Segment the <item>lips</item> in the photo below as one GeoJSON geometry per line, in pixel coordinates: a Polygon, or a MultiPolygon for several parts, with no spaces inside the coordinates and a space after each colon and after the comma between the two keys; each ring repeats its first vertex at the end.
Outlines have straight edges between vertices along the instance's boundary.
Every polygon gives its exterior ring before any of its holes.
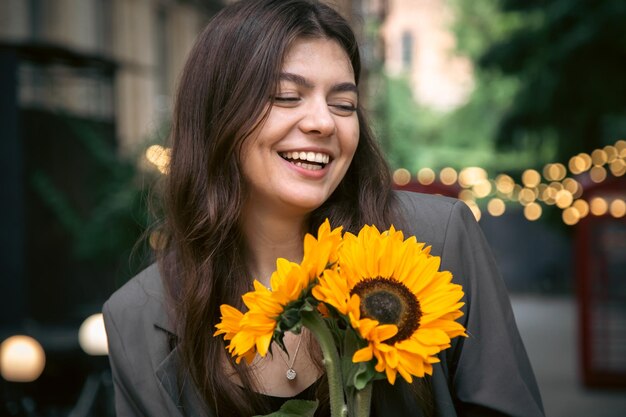
{"type": "Polygon", "coordinates": [[[303,151],[291,151],[289,152],[281,152],[280,156],[287,161],[301,168],[312,170],[322,170],[330,161],[330,155],[321,152],[303,151]]]}

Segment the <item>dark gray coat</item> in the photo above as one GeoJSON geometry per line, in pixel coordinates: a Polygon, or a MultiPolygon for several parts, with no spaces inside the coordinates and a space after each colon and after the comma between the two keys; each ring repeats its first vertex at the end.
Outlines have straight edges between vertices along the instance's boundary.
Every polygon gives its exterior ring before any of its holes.
{"type": "MultiPolygon", "coordinates": [[[[438,416],[446,417],[465,416],[515,416],[524,417],[543,416],[541,400],[534,376],[517,329],[508,297],[490,250],[478,225],[466,205],[454,199],[413,193],[399,192],[399,198],[409,224],[404,236],[415,235],[417,240],[432,245],[432,254],[442,257],[441,269],[451,271],[455,281],[463,286],[465,293],[464,315],[460,320],[466,327],[469,337],[454,339],[451,348],[440,354],[441,363],[436,364],[432,380],[434,397],[438,416]]],[[[177,348],[171,344],[175,337],[174,327],[169,321],[164,302],[163,289],[158,269],[154,264],[142,272],[113,294],[103,309],[109,344],[110,358],[114,381],[118,416],[199,416],[205,414],[194,388],[188,379],[178,382],[182,376],[177,348]]],[[[377,384],[373,412],[379,416],[417,416],[422,415],[405,385],[396,382],[396,386],[377,384]]]]}

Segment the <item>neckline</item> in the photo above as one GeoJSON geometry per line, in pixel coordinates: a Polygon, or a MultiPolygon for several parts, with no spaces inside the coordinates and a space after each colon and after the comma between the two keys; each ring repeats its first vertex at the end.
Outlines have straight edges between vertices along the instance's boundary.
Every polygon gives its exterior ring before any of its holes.
{"type": "Polygon", "coordinates": [[[287,396],[285,397],[281,396],[277,396],[256,392],[252,393],[259,396],[270,400],[283,401],[290,399],[309,399],[315,397],[315,391],[325,376],[325,374],[323,374],[311,384],[298,393],[292,396],[287,396]]]}

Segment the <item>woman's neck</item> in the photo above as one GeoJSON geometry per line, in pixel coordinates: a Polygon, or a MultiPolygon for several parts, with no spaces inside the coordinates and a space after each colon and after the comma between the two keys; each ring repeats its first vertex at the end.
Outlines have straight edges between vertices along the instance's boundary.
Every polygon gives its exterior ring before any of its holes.
{"type": "Polygon", "coordinates": [[[303,254],[303,237],[307,230],[305,217],[301,216],[288,217],[252,211],[247,213],[243,222],[243,232],[246,240],[248,252],[248,267],[254,278],[269,287],[270,276],[276,268],[276,258],[285,258],[293,262],[300,262],[303,254]]]}

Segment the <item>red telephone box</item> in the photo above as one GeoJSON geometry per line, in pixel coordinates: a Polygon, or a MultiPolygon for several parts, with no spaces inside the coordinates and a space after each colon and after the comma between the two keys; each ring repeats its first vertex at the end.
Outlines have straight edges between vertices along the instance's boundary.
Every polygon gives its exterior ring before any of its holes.
{"type": "MultiPolygon", "coordinates": [[[[626,216],[615,217],[608,213],[598,216],[590,214],[576,225],[575,247],[580,324],[579,331],[583,377],[584,384],[593,387],[626,387],[626,216]]],[[[617,177],[598,184],[591,184],[585,187],[584,197],[588,202],[599,196],[610,202],[616,199],[626,200],[626,177],[617,177]]]]}

